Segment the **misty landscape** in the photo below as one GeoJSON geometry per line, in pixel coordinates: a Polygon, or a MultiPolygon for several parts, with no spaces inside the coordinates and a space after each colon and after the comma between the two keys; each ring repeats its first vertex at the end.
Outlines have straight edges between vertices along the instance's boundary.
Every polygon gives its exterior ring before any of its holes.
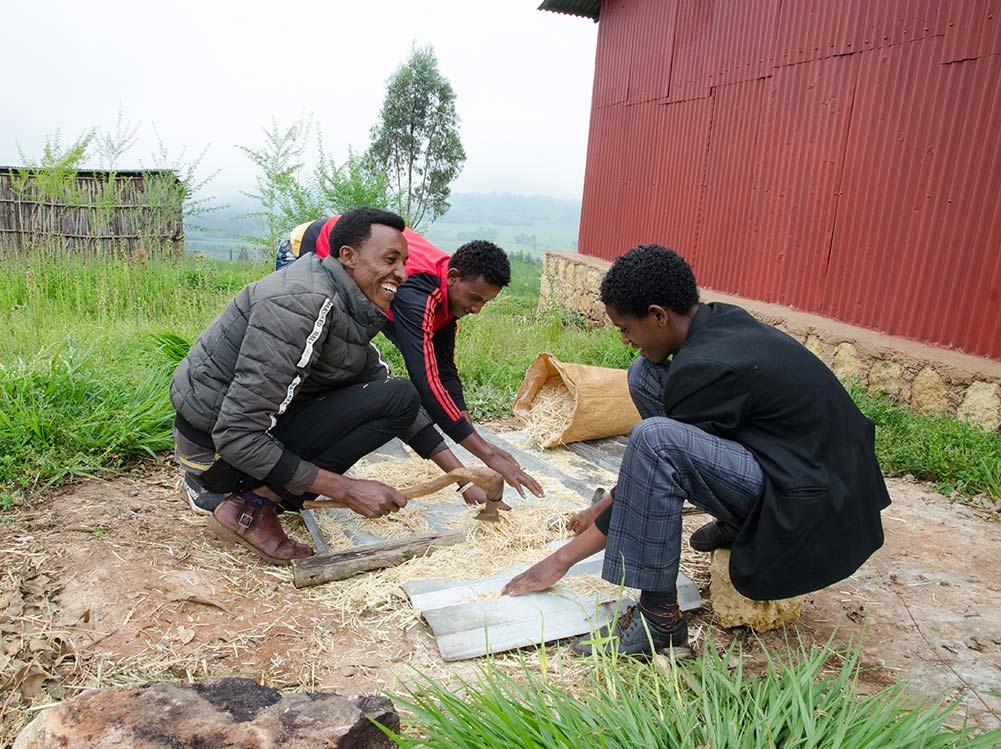
{"type": "MultiPolygon", "coordinates": [[[[580,202],[548,196],[486,193],[455,193],[450,198],[451,208],[429,226],[419,227],[419,231],[441,249],[450,252],[471,239],[489,239],[513,253],[519,252],[541,256],[548,250],[576,251],[580,216],[580,202]]],[[[245,238],[263,233],[263,221],[253,214],[261,209],[255,201],[242,195],[220,197],[216,203],[224,207],[185,223],[186,244],[189,250],[224,258],[236,258],[242,248],[251,253],[256,250],[245,238]]],[[[319,217],[303,216],[301,221],[306,222],[319,217]]]]}

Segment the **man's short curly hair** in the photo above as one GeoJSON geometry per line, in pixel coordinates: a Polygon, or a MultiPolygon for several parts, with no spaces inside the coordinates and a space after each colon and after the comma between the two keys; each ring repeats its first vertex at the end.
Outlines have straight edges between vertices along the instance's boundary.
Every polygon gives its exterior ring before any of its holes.
{"type": "Polygon", "coordinates": [[[678,314],[686,314],[700,301],[694,275],[688,263],[675,252],[660,245],[649,244],[638,246],[626,252],[615,261],[602,281],[600,288],[600,300],[607,305],[613,305],[618,313],[645,319],[651,305],[658,305],[678,314]]]}
{"type": "Polygon", "coordinates": [[[504,250],[492,242],[485,240],[475,240],[466,243],[459,247],[451,257],[449,263],[449,269],[456,269],[461,280],[474,280],[482,275],[486,282],[499,288],[507,286],[510,282],[511,273],[509,260],[504,250]]]}
{"type": "Polygon", "coordinates": [[[331,229],[328,237],[330,252],[336,257],[341,247],[346,245],[357,248],[367,240],[371,234],[371,228],[373,224],[380,224],[389,226],[402,232],[406,226],[405,220],[396,213],[369,207],[359,207],[346,212],[339,218],[331,229]]]}

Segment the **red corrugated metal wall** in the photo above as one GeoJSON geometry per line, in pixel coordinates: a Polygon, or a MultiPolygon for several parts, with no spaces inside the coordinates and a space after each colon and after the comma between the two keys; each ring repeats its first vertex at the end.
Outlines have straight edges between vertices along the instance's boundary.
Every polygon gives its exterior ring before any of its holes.
{"type": "Polygon", "coordinates": [[[787,305],[890,333],[1001,360],[1001,0],[882,0],[602,0],[579,248],[582,252],[611,260],[638,243],[657,242],[673,247],[691,261],[701,286],[787,305]]]}

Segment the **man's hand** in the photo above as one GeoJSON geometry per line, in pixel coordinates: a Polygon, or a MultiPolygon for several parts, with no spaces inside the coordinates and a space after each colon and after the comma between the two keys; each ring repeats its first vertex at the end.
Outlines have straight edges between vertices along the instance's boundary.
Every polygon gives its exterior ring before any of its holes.
{"type": "Polygon", "coordinates": [[[502,590],[502,595],[518,595],[526,593],[542,591],[551,587],[565,575],[569,567],[563,564],[556,554],[552,554],[508,582],[502,590]]]}
{"type": "Polygon", "coordinates": [[[363,480],[351,480],[342,499],[354,511],[368,518],[379,517],[398,510],[407,505],[407,500],[394,489],[377,481],[363,480]]]}
{"type": "Polygon", "coordinates": [[[492,452],[489,457],[483,459],[487,466],[501,475],[507,483],[516,489],[521,497],[525,497],[525,488],[539,498],[544,497],[544,492],[536,480],[524,471],[515,458],[505,451],[492,445],[492,452]]]}
{"type": "Polygon", "coordinates": [[[595,520],[602,511],[602,508],[595,504],[573,515],[567,523],[567,529],[578,536],[594,524],[595,520]]]}
{"type": "Polygon", "coordinates": [[[567,523],[567,529],[572,532],[578,537],[589,528],[593,526],[596,519],[613,501],[614,486],[611,492],[604,493],[598,501],[591,504],[588,508],[573,515],[567,523]]]}
{"type": "MultiPolygon", "coordinates": [[[[466,505],[484,505],[488,500],[485,490],[475,484],[471,484],[462,494],[466,505]]],[[[503,502],[497,508],[504,511],[511,510],[510,506],[503,502]]]]}
{"type": "Polygon", "coordinates": [[[521,497],[525,497],[525,488],[539,498],[544,497],[544,492],[536,480],[523,471],[516,459],[507,452],[491,444],[481,437],[475,430],[459,443],[467,450],[478,457],[487,466],[501,475],[508,484],[515,488],[521,497]]]}

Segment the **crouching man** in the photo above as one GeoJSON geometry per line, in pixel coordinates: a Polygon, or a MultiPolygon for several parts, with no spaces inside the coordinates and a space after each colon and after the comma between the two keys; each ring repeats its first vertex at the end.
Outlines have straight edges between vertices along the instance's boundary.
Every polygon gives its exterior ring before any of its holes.
{"type": "Polygon", "coordinates": [[[319,494],[340,500],[362,515],[373,518],[402,508],[407,502],[396,490],[379,482],[350,479],[342,474],[359,459],[399,435],[423,458],[444,454],[442,437],[428,418],[419,419],[420,397],[409,381],[390,377],[371,340],[387,321],[386,313],[406,277],[407,244],[402,217],[368,207],[346,212],[330,236],[332,251],[326,259],[312,255],[243,289],[201,335],[173,374],[170,397],[175,410],[176,456],[187,471],[186,480],[226,497],[213,511],[207,527],[222,539],[244,545],[272,564],[284,564],[312,553],[310,548],[287,537],[276,515],[280,504],[293,509],[319,494]]]}
{"type": "MultiPolygon", "coordinates": [[[[632,248],[612,265],[599,290],[608,315],[625,342],[640,350],[628,376],[631,395],[643,419],[632,432],[612,495],[570,521],[577,538],[508,583],[503,592],[516,594],[547,589],[563,576],[572,564],[604,547],[603,579],[641,590],[638,607],[632,607],[612,626],[613,644],[624,655],[687,644],[687,622],[678,607],[676,585],[681,547],[681,510],[686,499],[716,519],[694,533],[689,543],[700,552],[732,546],[730,573],[735,588],[750,599],[781,599],[820,589],[852,574],[883,542],[880,512],[890,502],[874,450],[874,428],[829,369],[803,346],[784,333],[759,322],[739,307],[720,303],[701,304],[692,269],[679,255],[656,244],[632,248]]],[[[574,645],[579,652],[591,652],[587,639],[574,645]]]]}

